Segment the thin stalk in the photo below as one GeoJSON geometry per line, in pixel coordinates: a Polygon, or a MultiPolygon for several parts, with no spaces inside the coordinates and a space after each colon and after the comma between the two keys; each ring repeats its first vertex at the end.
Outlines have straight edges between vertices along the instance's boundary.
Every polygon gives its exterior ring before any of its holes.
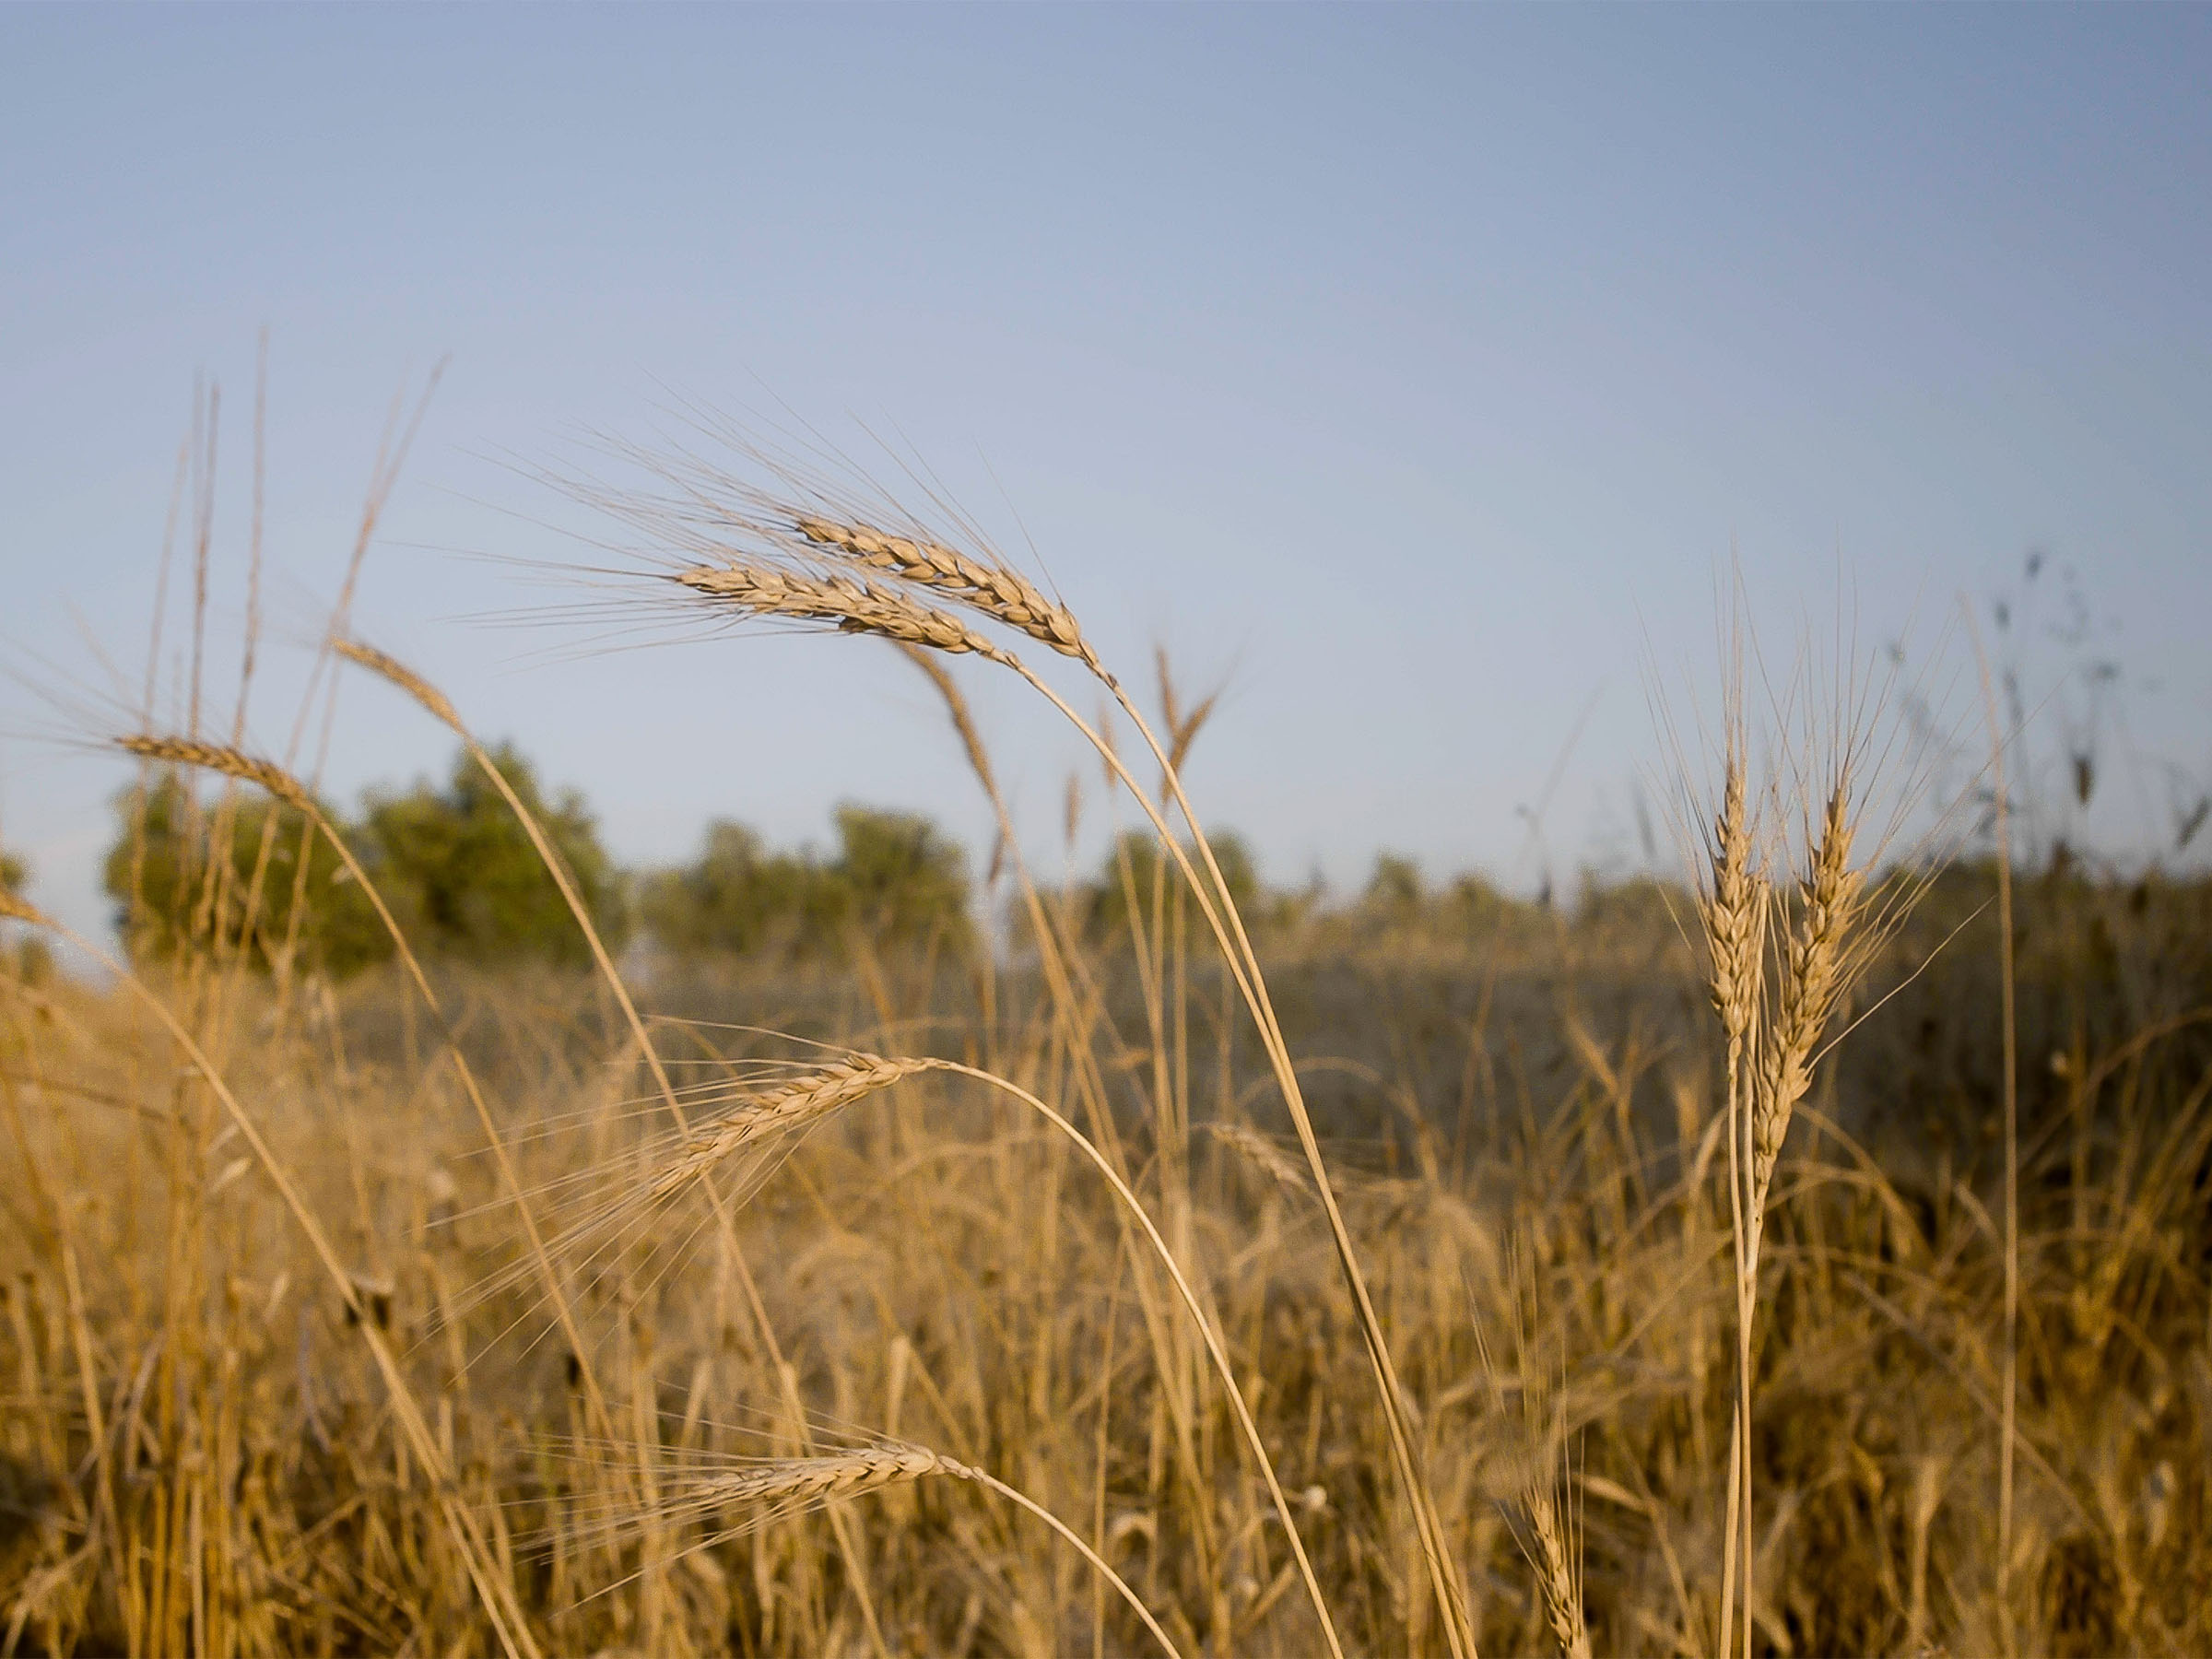
{"type": "Polygon", "coordinates": [[[1056,707],[1086,737],[1140,806],[1192,889],[1252,1013],[1317,1187],[1340,1267],[1358,1310],[1363,1339],[1381,1394],[1394,1461],[1408,1495],[1453,1659],[1476,1659],[1471,1618],[1449,1568],[1442,1530],[1417,1464],[1404,1418],[1403,1391],[1337,1200],[1252,946],[1209,844],[1162,747],[1135,706],[1109,677],[1105,683],[1135,724],[1163,771],[1173,803],[1189,825],[1214,887],[1210,892],[1166,821],[1108,744],[1063,698],[1018,658],[1009,655],[1001,659],[1056,707]],[[1217,908],[1211,891],[1218,891],[1222,902],[1217,908]]]}
{"type": "Polygon", "coordinates": [[[2008,1655],[2015,1648],[2009,1585],[2013,1530],[2018,1428],[2018,1333],[2020,1294],[2017,1022],[2013,901],[2008,806],[2004,759],[2006,738],[2000,724],[1990,667],[1970,606],[1968,615],[1990,735],[1997,865],[2005,1149],[2004,1233],[2004,1324],[1999,1472],[1997,1590],[2001,1630],[2008,1655]]]}
{"type": "Polygon", "coordinates": [[[1036,1111],[1069,1139],[1099,1171],[1144,1231],[1201,1334],[1216,1371],[1223,1382],[1241,1432],[1255,1455],[1318,1617],[1333,1659],[1344,1659],[1344,1652],[1288,1502],[1258,1430],[1236,1380],[1229,1356],[1164,1238],[1130,1187],[1092,1142],[1062,1115],[1027,1089],[995,1075],[959,1063],[939,1060],[931,1062],[931,1068],[967,1077],[994,1088],[1036,1111]]]}
{"type": "Polygon", "coordinates": [[[1016,1488],[980,1469],[961,1465],[961,1476],[991,1489],[1043,1522],[1083,1555],[1088,1563],[1111,1583],[1144,1624],[1171,1659],[1182,1659],[1181,1652],[1133,1589],[1098,1552],[1053,1513],[1016,1488]]]}

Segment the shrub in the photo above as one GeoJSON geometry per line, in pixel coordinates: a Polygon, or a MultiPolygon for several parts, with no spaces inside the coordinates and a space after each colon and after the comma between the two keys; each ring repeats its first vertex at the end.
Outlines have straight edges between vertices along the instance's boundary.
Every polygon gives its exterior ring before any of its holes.
{"type": "Polygon", "coordinates": [[[192,794],[176,771],[164,770],[116,795],[117,835],[103,862],[103,888],[116,903],[115,923],[134,960],[162,960],[209,941],[235,950],[253,935],[252,961],[265,970],[290,939],[307,962],[340,976],[389,957],[392,944],[365,896],[348,879],[337,854],[296,810],[253,795],[208,804],[192,794]],[[227,860],[209,856],[218,841],[227,847],[227,860]],[[293,907],[301,904],[295,935],[293,907]],[[305,880],[299,861],[306,848],[305,880]]]}
{"type": "MultiPolygon", "coordinates": [[[[552,879],[516,818],[465,750],[441,791],[421,782],[404,795],[372,792],[366,797],[365,828],[372,871],[417,947],[462,960],[485,963],[526,957],[571,967],[589,964],[588,947],[552,879]]],[[[618,874],[598,840],[595,822],[582,795],[571,789],[547,802],[532,765],[509,745],[491,748],[489,757],[544,830],[610,948],[618,948],[628,931],[618,874]]]]}

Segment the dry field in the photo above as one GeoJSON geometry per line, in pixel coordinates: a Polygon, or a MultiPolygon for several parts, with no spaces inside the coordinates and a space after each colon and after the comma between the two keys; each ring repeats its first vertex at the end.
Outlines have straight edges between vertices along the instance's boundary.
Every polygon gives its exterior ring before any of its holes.
{"type": "MultiPolygon", "coordinates": [[[[2204,885],[1976,864],[1900,871],[1875,819],[1875,739],[1825,716],[1774,778],[1740,695],[1691,800],[1692,885],[1597,892],[1575,911],[1241,918],[1178,777],[1206,712],[1124,691],[1068,610],[994,557],[880,530],[886,512],[775,474],[758,490],[679,462],[656,493],[598,494],[650,557],[618,606],[840,633],[820,650],[903,649],[939,683],[983,791],[996,785],[959,677],[1014,673],[1055,702],[1170,856],[1126,865],[1113,928],[1003,858],[1004,934],[878,949],[856,931],[833,961],[596,972],[482,974],[413,957],[335,982],[297,948],[311,871],[374,892],[373,872],[277,848],[324,832],[293,773],[189,726],[120,735],[150,770],[193,779],[208,846],[248,800],[288,803],[247,879],[216,857],[168,928],[186,947],[99,988],[23,967],[0,978],[0,1652],[18,1653],[2182,1653],[2212,1652],[2212,1360],[2206,1286],[2212,1144],[2212,897],[2204,885]],[[297,872],[297,903],[270,900],[271,869],[297,872]]],[[[359,696],[413,696],[468,741],[464,715],[392,659],[347,639],[340,615],[325,656],[359,696]]],[[[18,939],[48,924],[9,898],[18,939]]]]}

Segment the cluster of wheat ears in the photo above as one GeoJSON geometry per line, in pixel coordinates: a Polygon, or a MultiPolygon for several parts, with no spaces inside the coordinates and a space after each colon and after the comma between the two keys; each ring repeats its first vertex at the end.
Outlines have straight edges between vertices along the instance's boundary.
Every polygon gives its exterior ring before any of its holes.
{"type": "MultiPolygon", "coordinates": [[[[485,1079],[452,985],[424,965],[361,861],[293,769],[196,730],[129,732],[115,741],[147,766],[213,773],[281,803],[242,892],[227,861],[208,865],[208,912],[256,913],[282,821],[321,839],[384,923],[409,990],[409,1030],[427,1032],[479,1138],[489,1186],[453,1224],[497,1223],[510,1245],[505,1263],[449,1298],[429,1326],[452,1334],[482,1309],[567,1357],[574,1418],[566,1457],[580,1469],[555,1552],[591,1547],[623,1564],[594,1594],[666,1584],[682,1560],[769,1519],[812,1513],[826,1524],[867,1643],[894,1649],[869,1596],[864,1495],[962,1481],[1048,1529],[1161,1649],[1226,1651],[1246,1635],[1344,1656],[1344,1585],[1388,1582],[1388,1618],[1362,1610],[1360,1629],[1474,1659],[1495,1582],[1476,1545],[1484,1509],[1504,1516],[1527,1568],[1526,1594],[1560,1653],[1587,1655],[1580,1497],[1594,1489],[1661,1523],[1653,1494],[1561,1468],[1570,1430],[1520,1367],[1521,1442],[1480,1488],[1435,1478],[1445,1406],[1402,1377],[1407,1312],[1378,1298],[1365,1253],[1420,1256],[1476,1225],[1430,1182],[1359,1245],[1246,921],[1182,783],[1182,768],[1207,707],[1182,708],[1163,670],[1159,725],[1103,662],[1073,610],[998,555],[958,549],[783,469],[758,488],[687,459],[660,460],[666,492],[580,490],[633,533],[617,615],[656,605],[686,620],[787,625],[891,641],[932,677],[997,818],[1040,992],[1031,1042],[974,1055],[837,1049],[810,1062],[687,1084],[666,1053],[672,1027],[641,1015],[550,839],[448,699],[419,674],[333,622],[324,653],[387,682],[458,738],[525,831],[582,932],[647,1094],[624,1110],[653,1129],[550,1175],[532,1170],[532,1143],[582,1124],[505,1110],[485,1079]],[[1181,1606],[1158,1610],[1113,1563],[1115,1531],[1096,1517],[1057,1512],[1029,1488],[1064,1486],[1031,1455],[998,1471],[899,1436],[897,1421],[832,1427],[785,1352],[747,1253],[745,1209],[772,1165],[817,1126],[933,1083],[1002,1102],[1058,1146],[1105,1198],[1107,1262],[1131,1277],[1160,1380],[1152,1455],[1214,1492],[1236,1484],[1212,1444],[1218,1412],[1265,1500],[1232,1535],[1200,1502],[1185,1525],[1215,1609],[1205,1636],[1181,1606]],[[1077,733],[1165,853],[1136,933],[1149,1034],[1125,1059],[1155,1082],[1148,1161],[1124,1140],[1096,1036],[1107,996],[1058,898],[1030,876],[976,721],[947,661],[965,657],[1019,677],[1077,733]],[[1278,1247],[1293,1217],[1315,1217],[1371,1387],[1364,1401],[1315,1397],[1301,1466],[1314,1468],[1325,1427],[1387,1448],[1367,1498],[1405,1556],[1333,1533],[1344,1514],[1319,1485],[1285,1486],[1286,1391],[1252,1359],[1268,1296],[1225,1310],[1222,1275],[1278,1247]],[[639,1376],[651,1370],[650,1291],[703,1249],[719,1295],[743,1305],[778,1396],[753,1404],[778,1443],[761,1457],[670,1449],[654,1383],[612,1388],[601,1374],[613,1341],[639,1376]],[[1264,1180],[1253,1237],[1239,1240],[1193,1201],[1189,1005],[1198,956],[1218,971],[1223,1054],[1233,1018],[1256,1045],[1286,1140],[1241,1116],[1202,1125],[1264,1180]],[[1064,690],[1029,658],[1040,650],[1089,681],[1089,694],[1064,690]],[[1292,1590],[1311,1606],[1301,1626],[1280,1611],[1292,1590]]],[[[1868,961],[1899,924],[1904,888],[1871,885],[1857,837],[1872,757],[1854,720],[1756,778],[1738,653],[1706,830],[1699,910],[1724,1057],[1723,1111],[1684,1177],[1681,1215],[1700,1215],[1707,1159],[1725,1143],[1725,1282],[1734,1311],[1732,1428],[1712,1473],[1721,1583],[1696,1585],[1669,1544],[1661,1552],[1693,1649],[1748,1654],[1774,1620],[1755,1589],[1755,1342],[1778,1159],[1868,961]]],[[[66,936],[108,971],[187,1064],[175,1099],[206,1103],[196,1147],[241,1146],[305,1241],[380,1383],[400,1457],[427,1494],[491,1638],[514,1657],[571,1643],[524,1593],[512,1529],[458,1446],[450,1400],[425,1407],[418,1358],[393,1335],[387,1287],[364,1271],[233,1070],[242,959],[213,947],[188,971],[158,981],[0,890],[0,915],[66,936]]],[[[128,1645],[247,1651],[268,1639],[242,1612],[221,1627],[191,1504],[161,1518],[155,1547],[116,1488],[88,1500],[70,1570],[112,1552],[128,1645]]],[[[185,1386],[173,1359],[148,1358],[165,1382],[100,1396],[86,1336],[82,1433],[104,1478],[118,1458],[118,1418],[185,1386]]],[[[1446,1341],[1476,1344],[1500,1422],[1514,1418],[1479,1324],[1488,1293],[1465,1295],[1446,1341]]],[[[21,1592],[8,1642],[50,1618],[70,1573],[55,1567],[21,1592]]],[[[1623,1147],[1633,1149],[1631,1055],[1615,1065],[1593,1050],[1592,1073],[1618,1095],[1623,1147]]],[[[679,1645],[666,1610],[643,1613],[633,1641],[679,1645]]],[[[2004,1499],[2010,1528],[2013,1378],[2006,1348],[2004,1499]]],[[[1633,1306],[1604,1314],[1620,1352],[1644,1329],[1633,1306]]],[[[1094,1407],[1103,1458],[1114,1360],[1109,1347],[1094,1407]]],[[[76,1274],[66,1204],[45,1223],[76,1274]]],[[[917,1363],[902,1345],[891,1365],[895,1403],[917,1363]]],[[[1926,1634],[1926,1588],[1913,1582],[1910,1634],[1926,1634]]],[[[1686,1220],[1679,1263],[1706,1260],[1686,1220]]],[[[1914,1537],[1924,1570],[1932,1501],[1914,1537]]]]}

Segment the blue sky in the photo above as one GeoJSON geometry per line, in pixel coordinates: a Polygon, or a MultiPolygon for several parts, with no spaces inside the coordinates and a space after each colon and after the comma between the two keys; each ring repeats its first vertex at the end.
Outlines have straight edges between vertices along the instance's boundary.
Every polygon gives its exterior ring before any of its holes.
{"type": "MultiPolygon", "coordinates": [[[[363,581],[361,625],[594,801],[620,857],[678,858],[718,813],[792,841],[823,837],[840,798],[918,806],[982,844],[985,818],[924,685],[865,641],[759,637],[643,653],[575,653],[559,632],[483,621],[564,596],[485,554],[560,559],[571,512],[511,464],[568,463],[584,432],[650,439],[673,398],[804,417],[866,455],[870,432],[910,444],[1006,547],[1034,555],[1132,678],[1164,642],[1193,686],[1229,688],[1191,773],[1202,807],[1252,839],[1270,877],[1356,882],[1377,848],[1516,876],[1636,861],[1635,780],[1661,769],[1641,657],[1673,678],[1711,658],[1717,587],[1738,559],[1771,650],[1848,610],[1867,650],[1907,626],[1935,645],[1959,595],[2011,597],[2045,768],[2092,741],[2109,782],[2078,828],[2112,848],[2150,846],[2212,769],[2212,11],[2176,8],[1219,9],[9,9],[0,16],[0,651],[17,676],[97,690],[100,651],[140,673],[171,475],[198,374],[223,388],[211,630],[228,680],[243,597],[254,340],[269,329],[269,649],[251,729],[277,749],[394,393],[451,359],[363,581]],[[1524,817],[1559,769],[1537,856],[1524,817]],[[2118,685],[2093,698],[2079,671],[2118,663],[2118,685]]],[[[69,722],[15,680],[0,683],[0,836],[32,856],[42,900],[79,923],[101,917],[95,866],[120,769],[54,740],[69,722]]],[[[1032,843],[1051,862],[1074,747],[1015,690],[969,676],[1032,843]]],[[[437,732],[371,685],[342,700],[328,779],[340,793],[445,766],[437,732]]]]}

